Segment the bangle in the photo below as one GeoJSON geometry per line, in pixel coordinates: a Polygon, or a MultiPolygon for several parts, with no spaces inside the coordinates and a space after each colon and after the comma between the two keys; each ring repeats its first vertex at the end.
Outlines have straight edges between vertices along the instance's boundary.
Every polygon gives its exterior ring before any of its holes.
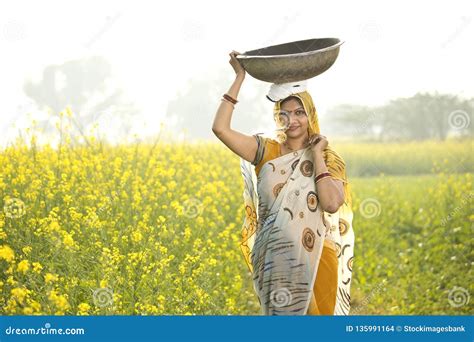
{"type": "Polygon", "coordinates": [[[228,103],[234,108],[235,108],[234,104],[228,100],[224,98],[223,98],[220,100],[228,103]]]}
{"type": "Polygon", "coordinates": [[[326,178],[330,177],[330,175],[326,175],[318,179],[315,183],[316,184],[320,181],[326,178]]]}
{"type": "Polygon", "coordinates": [[[318,182],[320,179],[331,176],[332,175],[328,172],[324,172],[320,173],[320,174],[316,176],[315,181],[316,182],[318,182]]]}
{"type": "Polygon", "coordinates": [[[227,100],[234,104],[234,105],[237,104],[238,101],[229,95],[227,94],[223,94],[223,97],[227,100]]]}

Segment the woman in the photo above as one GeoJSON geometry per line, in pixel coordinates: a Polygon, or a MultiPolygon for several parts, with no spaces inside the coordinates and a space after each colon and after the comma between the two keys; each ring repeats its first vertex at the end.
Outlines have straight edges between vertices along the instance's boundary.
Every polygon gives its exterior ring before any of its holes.
{"type": "Polygon", "coordinates": [[[350,307],[350,290],[354,242],[350,191],[343,159],[329,147],[326,137],[320,134],[316,110],[311,97],[305,88],[305,82],[296,82],[272,86],[267,98],[275,102],[274,110],[275,122],[280,123],[286,119],[288,127],[284,128],[277,140],[263,137],[258,134],[251,136],[230,129],[231,116],[242,83],[245,77],[245,71],[235,57],[238,52],[232,50],[230,62],[236,74],[236,78],[228,92],[224,95],[213,122],[213,132],[228,148],[241,157],[241,169],[245,184],[244,197],[246,215],[242,229],[242,239],[241,248],[253,279],[253,284],[264,315],[348,315],[350,307]]]}

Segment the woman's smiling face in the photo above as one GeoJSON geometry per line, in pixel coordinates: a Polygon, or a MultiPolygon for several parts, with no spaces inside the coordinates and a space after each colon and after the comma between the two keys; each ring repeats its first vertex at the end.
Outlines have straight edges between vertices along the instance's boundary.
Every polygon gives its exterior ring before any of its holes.
{"type": "Polygon", "coordinates": [[[303,106],[299,99],[295,97],[291,97],[283,101],[280,106],[282,112],[286,112],[288,114],[289,122],[289,128],[285,132],[288,138],[297,138],[303,135],[306,135],[308,131],[308,118],[303,106]]]}

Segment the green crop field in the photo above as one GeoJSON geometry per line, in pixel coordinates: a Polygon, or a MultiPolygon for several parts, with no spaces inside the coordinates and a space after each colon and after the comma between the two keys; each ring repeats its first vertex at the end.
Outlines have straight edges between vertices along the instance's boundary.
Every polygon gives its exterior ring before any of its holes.
{"type": "MultiPolygon", "coordinates": [[[[259,315],[258,301],[252,287],[251,278],[239,248],[240,230],[244,215],[242,197],[243,186],[238,158],[220,144],[173,144],[108,146],[93,141],[89,147],[74,148],[65,143],[59,150],[16,144],[0,151],[0,200],[3,209],[0,214],[0,313],[4,315],[23,314],[43,315],[56,314],[92,315],[105,314],[234,314],[259,315]]],[[[352,314],[472,314],[474,310],[470,294],[474,293],[473,262],[473,178],[472,141],[406,144],[334,144],[334,148],[344,157],[352,187],[354,219],[353,223],[356,239],[352,293],[352,314]]]]}

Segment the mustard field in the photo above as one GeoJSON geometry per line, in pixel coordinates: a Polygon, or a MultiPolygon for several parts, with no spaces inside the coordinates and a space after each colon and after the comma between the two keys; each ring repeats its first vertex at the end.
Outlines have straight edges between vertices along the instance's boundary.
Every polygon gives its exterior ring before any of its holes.
{"type": "MultiPolygon", "coordinates": [[[[218,143],[171,144],[160,141],[155,145],[131,144],[112,146],[91,139],[89,145],[74,148],[67,140],[57,149],[17,143],[0,151],[0,314],[5,315],[191,315],[260,315],[258,301],[252,287],[251,278],[239,248],[240,230],[244,216],[239,158],[218,143]]],[[[414,144],[376,144],[336,143],[332,145],[345,160],[352,187],[356,242],[352,291],[352,314],[473,314],[473,224],[473,141],[449,141],[444,143],[422,142],[414,144]]]]}

